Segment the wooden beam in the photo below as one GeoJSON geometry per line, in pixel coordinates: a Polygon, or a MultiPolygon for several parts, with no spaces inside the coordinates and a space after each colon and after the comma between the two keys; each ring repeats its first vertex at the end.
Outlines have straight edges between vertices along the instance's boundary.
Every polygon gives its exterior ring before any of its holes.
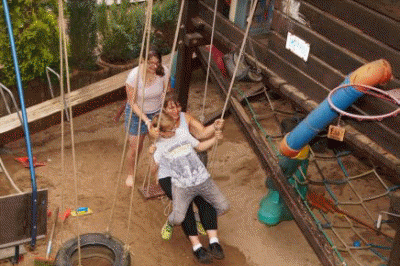
{"type": "MultiPolygon", "coordinates": [[[[289,57],[284,54],[278,54],[283,48],[275,51],[269,46],[278,45],[277,40],[281,39],[275,31],[268,35],[266,41],[260,40],[250,36],[249,39],[253,41],[253,45],[255,52],[255,58],[264,66],[308,96],[312,100],[318,103],[322,102],[332,88],[326,86],[324,80],[328,81],[332,79],[337,80],[338,76],[330,76],[320,72],[322,78],[316,78],[314,73],[310,73],[308,66],[302,66],[300,62],[296,63],[292,60],[293,55],[289,57]],[[277,37],[270,37],[275,34],[277,37]]],[[[400,131],[400,119],[397,117],[379,121],[375,121],[368,123],[353,120],[349,118],[348,122],[358,130],[363,133],[396,156],[400,157],[400,147],[398,143],[400,131]]],[[[218,48],[222,51],[228,51],[234,49],[237,43],[241,43],[244,34],[242,30],[235,26],[230,21],[218,14],[215,29],[216,44],[221,44],[218,48]]],[[[356,112],[372,113],[377,111],[384,113],[388,110],[393,110],[393,104],[380,102],[377,110],[376,105],[377,101],[361,99],[354,107],[356,112]]],[[[211,31],[212,15],[212,9],[200,0],[198,24],[199,20],[203,20],[203,24],[201,34],[207,38],[211,31]]],[[[357,57],[350,52],[343,49],[338,49],[339,45],[334,45],[326,38],[318,38],[322,41],[325,41],[325,45],[330,46],[342,52],[339,54],[335,54],[333,49],[331,54],[338,55],[341,59],[344,66],[346,60],[352,60],[357,57]]],[[[310,59],[315,64],[314,68],[322,68],[329,69],[329,64],[325,63],[313,54],[313,49],[311,49],[310,59]]],[[[297,27],[298,23],[292,21],[287,23],[293,28],[297,27]]],[[[308,33],[318,37],[319,33],[309,29],[308,33]]],[[[394,80],[391,84],[398,84],[398,80],[394,80]]],[[[330,74],[336,71],[329,71],[330,74]]],[[[279,45],[284,45],[281,41],[279,45]]],[[[246,52],[250,55],[250,50],[246,52]]],[[[328,84],[333,84],[331,80],[328,84]]]]}
{"type": "Polygon", "coordinates": [[[312,54],[316,56],[334,68],[339,70],[343,73],[348,73],[368,62],[368,61],[360,57],[356,57],[345,49],[335,44],[319,34],[315,34],[312,29],[299,23],[292,23],[288,17],[279,10],[275,10],[271,28],[272,28],[275,34],[279,34],[281,36],[287,36],[289,31],[312,45],[312,54]],[[290,24],[290,27],[286,26],[290,24]]]}
{"type": "MultiPolygon", "coordinates": [[[[297,224],[307,240],[319,258],[323,265],[336,265],[335,259],[333,255],[333,249],[326,248],[330,245],[315,224],[310,214],[306,209],[299,195],[295,192],[293,187],[289,183],[277,163],[274,153],[265,143],[262,139],[266,137],[260,135],[258,131],[254,129],[250,119],[239,102],[235,98],[231,97],[230,101],[235,118],[240,122],[241,128],[251,144],[253,149],[257,154],[264,168],[270,175],[280,192],[280,194],[293,215],[297,224]]],[[[212,60],[210,68],[211,76],[219,86],[218,87],[225,96],[229,86],[228,82],[222,75],[215,63],[212,60]]],[[[203,47],[199,47],[199,56],[202,60],[204,65],[207,65],[208,54],[207,49],[203,47]]]]}
{"type": "MultiPolygon", "coordinates": [[[[73,107],[84,103],[88,101],[119,89],[123,88],[130,70],[129,70],[89,85],[77,90],[72,91],[70,95],[65,95],[66,102],[73,107]]],[[[28,122],[29,123],[45,118],[63,110],[63,106],[61,96],[30,107],[26,109],[28,122]]],[[[16,113],[14,113],[0,118],[0,134],[2,134],[22,126],[16,113]]]]}
{"type": "Polygon", "coordinates": [[[383,1],[360,0],[353,0],[369,8],[378,12],[379,13],[391,18],[396,21],[400,22],[400,18],[397,11],[398,11],[400,6],[400,2],[398,1],[393,1],[387,2],[391,4],[383,4],[382,5],[383,1]]]}
{"type": "MultiPolygon", "coordinates": [[[[388,45],[375,39],[367,34],[363,33],[360,29],[353,27],[338,19],[334,16],[322,11],[306,2],[303,2],[300,7],[300,11],[307,19],[310,23],[310,27],[316,32],[327,38],[334,43],[341,46],[355,54],[369,61],[373,61],[381,58],[385,58],[390,62],[392,66],[400,66],[400,52],[394,49],[388,45]]],[[[393,68],[393,73],[395,77],[400,78],[400,68],[393,68]]],[[[397,33],[400,29],[400,25],[397,30],[397,33]]],[[[382,31],[387,31],[383,27],[382,31]]],[[[386,38],[390,38],[387,35],[386,38]]]]}
{"type": "MultiPolygon", "coordinates": [[[[348,0],[334,1],[306,0],[304,1],[330,14],[359,29],[364,33],[380,41],[397,50],[400,50],[400,37],[399,33],[400,29],[400,23],[390,18],[353,1],[348,0]]],[[[384,4],[388,6],[391,4],[384,4]]]]}
{"type": "MultiPolygon", "coordinates": [[[[327,89],[325,93],[323,93],[323,100],[328,93],[330,89],[334,88],[343,81],[347,73],[343,73],[340,71],[332,67],[323,61],[313,54],[309,55],[307,62],[302,59],[290,51],[285,47],[286,41],[286,36],[282,36],[276,33],[277,32],[272,32],[268,40],[268,46],[270,50],[274,52],[278,56],[282,58],[292,66],[292,68],[298,69],[298,72],[304,73],[317,82],[322,85],[327,89]]],[[[316,87],[309,90],[308,92],[312,95],[319,92],[311,90],[313,89],[321,90],[317,87],[316,87]]]]}

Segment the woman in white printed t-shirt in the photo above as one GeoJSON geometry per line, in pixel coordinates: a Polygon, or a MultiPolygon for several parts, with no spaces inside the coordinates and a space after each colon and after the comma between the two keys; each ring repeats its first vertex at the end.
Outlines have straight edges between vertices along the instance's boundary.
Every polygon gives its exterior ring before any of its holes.
{"type": "Polygon", "coordinates": [[[125,111],[125,127],[129,132],[129,140],[130,148],[127,154],[128,175],[126,181],[127,186],[133,186],[133,176],[135,164],[136,151],[139,157],[142,148],[144,139],[151,126],[151,121],[154,116],[160,112],[162,105],[162,97],[164,92],[164,88],[169,87],[168,75],[167,74],[168,69],[162,65],[162,59],[161,54],[157,51],[153,49],[149,51],[146,72],[143,71],[138,75],[140,67],[136,67],[130,72],[126,81],[126,85],[127,101],[125,111]],[[129,130],[128,128],[129,116],[132,114],[129,130]],[[140,129],[138,132],[139,123],[139,119],[142,119],[140,129]],[[139,77],[138,82],[136,79],[139,77]],[[144,77],[147,79],[144,81],[144,77]]]}

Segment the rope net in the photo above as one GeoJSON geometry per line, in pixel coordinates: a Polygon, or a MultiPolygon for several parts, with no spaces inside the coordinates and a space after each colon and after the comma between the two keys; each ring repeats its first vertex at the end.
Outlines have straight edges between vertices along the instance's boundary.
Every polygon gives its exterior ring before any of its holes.
{"type": "MultiPolygon", "coordinates": [[[[330,244],[337,260],[342,265],[382,265],[388,261],[395,231],[395,226],[390,216],[386,215],[379,232],[375,227],[379,215],[388,211],[390,204],[390,197],[400,187],[391,185],[387,177],[382,177],[372,163],[365,163],[356,158],[345,144],[336,141],[335,145],[329,145],[330,141],[326,135],[320,134],[314,138],[310,144],[311,151],[306,174],[300,165],[293,177],[293,186],[302,199],[317,226],[330,244]],[[306,185],[309,189],[306,196],[302,190],[306,185]]],[[[285,135],[282,131],[282,121],[291,117],[300,116],[289,102],[277,98],[264,87],[257,91],[250,94],[245,92],[246,86],[241,83],[235,83],[233,96],[243,103],[246,111],[254,125],[265,138],[265,143],[275,156],[277,161],[279,156],[278,145],[285,135]]]]}

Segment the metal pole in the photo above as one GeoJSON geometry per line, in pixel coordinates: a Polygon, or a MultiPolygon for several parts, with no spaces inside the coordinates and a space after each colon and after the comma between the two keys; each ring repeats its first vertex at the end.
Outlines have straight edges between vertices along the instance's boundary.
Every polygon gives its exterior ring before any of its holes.
{"type": "Polygon", "coordinates": [[[25,135],[25,138],[27,153],[29,160],[29,165],[31,177],[32,191],[32,214],[31,221],[32,225],[31,230],[31,246],[34,247],[36,243],[37,229],[37,189],[35,175],[35,169],[33,165],[33,160],[32,156],[29,130],[27,120],[27,115],[25,105],[23,92],[21,79],[20,75],[18,62],[13,34],[13,31],[8,8],[7,0],[2,0],[4,10],[5,18],[8,30],[13,60],[16,76],[17,86],[21,107],[23,123],[22,123],[25,135]]]}

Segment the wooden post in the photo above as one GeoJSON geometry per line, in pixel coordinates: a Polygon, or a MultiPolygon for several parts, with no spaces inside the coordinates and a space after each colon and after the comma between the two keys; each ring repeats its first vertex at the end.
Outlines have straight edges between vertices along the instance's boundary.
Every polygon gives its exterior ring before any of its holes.
{"type": "MultiPolygon", "coordinates": [[[[394,221],[394,227],[396,231],[395,237],[393,242],[389,260],[388,266],[400,266],[400,218],[396,216],[391,216],[390,219],[394,221]]],[[[390,202],[390,204],[389,213],[398,214],[396,215],[400,214],[400,192],[398,191],[394,191],[389,194],[390,202]]]]}
{"type": "Polygon", "coordinates": [[[391,254],[390,252],[390,257],[389,261],[388,266],[400,266],[400,235],[399,224],[397,224],[397,228],[396,233],[392,247],[391,254]]]}
{"type": "Polygon", "coordinates": [[[178,95],[178,100],[181,105],[183,112],[186,112],[187,108],[188,95],[189,91],[189,86],[191,78],[191,74],[192,56],[191,49],[182,42],[180,45],[179,43],[177,62],[176,82],[175,89],[178,95]]]}
{"type": "Polygon", "coordinates": [[[188,41],[191,37],[187,35],[194,32],[194,27],[190,19],[193,17],[196,17],[198,1],[186,1],[183,8],[182,19],[178,40],[178,53],[176,71],[176,78],[175,89],[178,95],[178,99],[184,112],[187,110],[187,104],[189,88],[191,78],[192,70],[192,58],[194,50],[192,41],[188,41]]]}

